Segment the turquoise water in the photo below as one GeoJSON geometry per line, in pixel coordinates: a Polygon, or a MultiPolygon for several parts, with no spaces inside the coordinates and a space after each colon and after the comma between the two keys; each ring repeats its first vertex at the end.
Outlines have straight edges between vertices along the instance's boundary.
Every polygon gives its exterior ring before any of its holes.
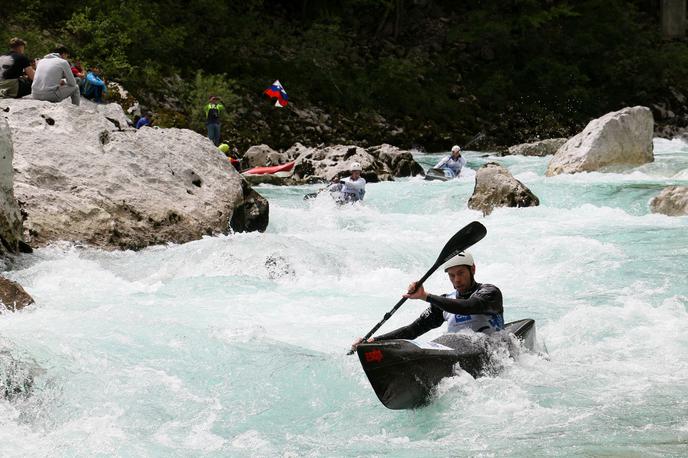
{"type": "MultiPolygon", "coordinates": [[[[656,162],[622,173],[543,177],[548,158],[490,157],[468,152],[470,167],[498,160],[540,197],[540,208],[499,209],[487,217],[465,208],[474,186],[472,177],[446,183],[409,179],[369,185],[365,206],[336,207],[327,196],[305,203],[301,197],[317,187],[258,188],[271,202],[270,226],[265,234],[239,234],[135,252],[112,253],[61,245],[38,250],[5,275],[22,283],[37,303],[20,313],[0,315],[0,341],[15,357],[40,367],[32,397],[0,401],[0,456],[266,456],[393,456],[686,456],[688,452],[688,281],[688,219],[650,214],[647,202],[667,184],[688,184],[688,144],[657,139],[655,143],[656,162]],[[536,318],[539,338],[549,351],[549,360],[530,353],[502,361],[505,371],[500,376],[475,379],[465,374],[442,381],[435,403],[414,411],[388,411],[378,402],[355,357],[344,356],[350,342],[370,329],[397,300],[407,284],[427,270],[450,235],[473,219],[485,223],[489,235],[472,249],[477,261],[477,280],[498,284],[505,296],[505,319],[536,318]]],[[[412,321],[425,308],[422,302],[410,301],[381,330],[389,330],[412,321]]],[[[433,293],[449,290],[448,280],[438,272],[425,285],[433,293]]],[[[433,165],[439,155],[417,155],[425,166],[433,165]]]]}

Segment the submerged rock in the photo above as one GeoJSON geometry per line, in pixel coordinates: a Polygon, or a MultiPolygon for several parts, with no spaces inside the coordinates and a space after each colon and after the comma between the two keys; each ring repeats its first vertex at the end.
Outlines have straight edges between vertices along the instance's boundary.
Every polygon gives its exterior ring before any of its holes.
{"type": "Polygon", "coordinates": [[[10,128],[5,118],[0,117],[0,254],[5,252],[16,253],[20,251],[20,242],[22,241],[23,233],[21,214],[18,204],[15,198],[13,187],[13,163],[14,151],[10,128]]]}
{"type": "Polygon", "coordinates": [[[539,205],[539,199],[521,182],[515,179],[507,169],[497,163],[492,162],[484,164],[476,173],[476,182],[473,194],[467,203],[469,208],[482,211],[484,215],[490,214],[495,207],[527,207],[539,205]]]}
{"type": "Polygon", "coordinates": [[[181,243],[198,239],[204,235],[228,233],[230,220],[236,222],[235,230],[264,230],[267,225],[267,205],[259,206],[260,197],[246,190],[247,184],[221,153],[207,138],[190,130],[147,128],[137,129],[121,128],[100,112],[63,103],[57,104],[32,100],[15,100],[1,99],[0,109],[4,109],[12,132],[15,154],[15,194],[27,216],[24,225],[26,241],[33,245],[43,245],[60,240],[79,242],[106,248],[138,249],[150,245],[170,242],[181,243]]]}
{"type": "Polygon", "coordinates": [[[265,266],[268,273],[268,277],[273,280],[281,278],[285,276],[293,277],[295,274],[295,272],[285,257],[281,255],[274,254],[267,257],[265,262],[265,266]]]}
{"type": "Polygon", "coordinates": [[[22,286],[15,282],[0,276],[0,307],[1,307],[9,311],[16,311],[34,303],[34,299],[24,290],[22,286]]]}
{"type": "Polygon", "coordinates": [[[534,142],[515,145],[508,148],[507,155],[537,156],[541,157],[555,154],[559,148],[567,142],[567,138],[554,138],[534,142]]]}
{"type": "Polygon", "coordinates": [[[0,349],[0,391],[5,399],[12,401],[18,398],[24,398],[30,395],[34,385],[34,381],[37,376],[44,372],[34,361],[29,362],[18,359],[7,349],[0,349]]]}
{"type": "Polygon", "coordinates": [[[563,173],[573,173],[599,170],[611,166],[634,166],[654,161],[652,143],[654,122],[650,109],[646,107],[636,106],[609,113],[588,123],[584,130],[567,141],[557,152],[548,165],[546,175],[551,176],[563,173]]]}
{"type": "Polygon", "coordinates": [[[653,198],[650,202],[650,208],[653,213],[659,213],[671,216],[677,216],[688,215],[688,187],[684,186],[669,186],[671,187],[664,188],[659,195],[653,198]]]}

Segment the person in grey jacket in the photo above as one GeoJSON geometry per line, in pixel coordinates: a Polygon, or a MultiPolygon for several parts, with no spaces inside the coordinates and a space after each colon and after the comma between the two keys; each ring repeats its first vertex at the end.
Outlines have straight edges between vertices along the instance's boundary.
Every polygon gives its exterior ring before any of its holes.
{"type": "Polygon", "coordinates": [[[55,102],[59,102],[70,96],[72,104],[76,105],[80,105],[80,94],[78,85],[72,73],[71,68],[67,60],[70,54],[67,48],[59,44],[50,55],[48,54],[38,62],[32,86],[32,95],[34,99],[55,102]]]}

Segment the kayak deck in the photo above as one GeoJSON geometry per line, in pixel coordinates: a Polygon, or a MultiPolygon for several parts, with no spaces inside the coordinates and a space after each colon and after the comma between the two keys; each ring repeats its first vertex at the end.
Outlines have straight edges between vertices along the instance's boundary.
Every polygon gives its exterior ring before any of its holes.
{"type": "Polygon", "coordinates": [[[491,346],[503,344],[509,334],[514,334],[522,343],[523,347],[532,350],[535,343],[535,321],[530,319],[525,319],[506,324],[504,331],[489,337],[475,336],[467,334],[446,334],[430,342],[423,342],[407,340],[392,340],[360,344],[356,349],[362,366],[375,392],[382,404],[391,409],[409,409],[427,404],[431,399],[435,388],[442,378],[456,375],[456,365],[476,378],[489,370],[490,362],[491,346]]]}
{"type": "Polygon", "coordinates": [[[292,161],[287,163],[279,165],[273,166],[258,167],[254,167],[243,172],[243,174],[253,175],[272,174],[279,174],[292,173],[292,169],[293,169],[296,161],[292,161]]]}

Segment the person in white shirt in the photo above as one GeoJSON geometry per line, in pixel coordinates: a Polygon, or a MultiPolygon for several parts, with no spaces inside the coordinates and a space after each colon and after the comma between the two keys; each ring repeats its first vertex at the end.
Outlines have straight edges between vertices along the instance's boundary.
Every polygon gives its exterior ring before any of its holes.
{"type": "Polygon", "coordinates": [[[334,198],[338,203],[348,203],[362,201],[364,197],[366,181],[361,175],[362,169],[361,164],[357,162],[353,162],[349,168],[351,175],[343,179],[338,180],[327,188],[333,194],[338,193],[340,194],[334,198]]]}
{"type": "Polygon", "coordinates": [[[461,149],[458,145],[454,145],[451,151],[451,155],[446,156],[435,165],[434,169],[442,170],[445,175],[451,178],[455,178],[459,176],[461,169],[466,165],[466,159],[461,154],[461,149]]]}

